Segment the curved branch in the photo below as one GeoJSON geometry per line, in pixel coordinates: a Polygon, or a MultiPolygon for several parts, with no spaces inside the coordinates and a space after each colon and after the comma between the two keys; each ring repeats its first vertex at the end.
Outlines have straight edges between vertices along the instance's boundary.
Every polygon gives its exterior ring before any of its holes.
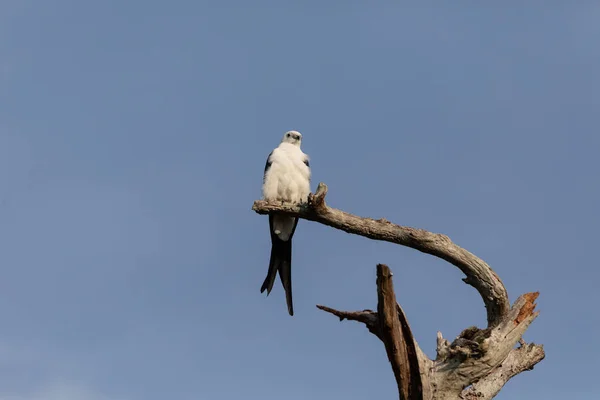
{"type": "Polygon", "coordinates": [[[507,292],[501,280],[488,264],[476,256],[452,242],[448,236],[419,229],[397,225],[382,218],[378,220],[360,217],[329,207],[325,203],[325,197],[327,193],[327,187],[324,183],[320,183],[315,194],[310,194],[308,204],[298,204],[271,202],[260,200],[254,202],[252,209],[259,214],[268,214],[273,212],[282,213],[320,223],[350,233],[376,240],[385,241],[409,247],[442,259],[458,267],[466,276],[464,281],[475,288],[481,296],[487,309],[487,315],[488,327],[496,327],[510,308],[507,292]]]}

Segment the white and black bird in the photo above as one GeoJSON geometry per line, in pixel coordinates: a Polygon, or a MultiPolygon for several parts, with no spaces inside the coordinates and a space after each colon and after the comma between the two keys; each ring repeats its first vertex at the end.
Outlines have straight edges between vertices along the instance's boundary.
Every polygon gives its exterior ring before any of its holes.
{"type": "MultiPolygon", "coordinates": [[[[309,158],[301,149],[302,134],[296,131],[288,131],[284,135],[279,146],[270,153],[267,159],[264,172],[262,189],[264,199],[268,201],[278,201],[296,203],[302,203],[306,202],[310,193],[310,175],[309,158]]],[[[267,290],[267,297],[271,291],[278,271],[285,292],[289,315],[293,315],[291,272],[292,240],[299,218],[273,214],[269,214],[269,220],[270,235],[272,245],[268,272],[261,289],[261,293],[267,290]]]]}

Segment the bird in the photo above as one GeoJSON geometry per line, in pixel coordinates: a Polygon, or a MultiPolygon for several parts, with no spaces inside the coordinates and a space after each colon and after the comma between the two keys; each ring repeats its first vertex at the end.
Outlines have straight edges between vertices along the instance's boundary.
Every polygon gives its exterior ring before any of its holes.
{"type": "MultiPolygon", "coordinates": [[[[295,203],[306,203],[310,192],[310,185],[311,173],[308,155],[301,150],[302,134],[297,131],[288,131],[284,135],[279,145],[268,155],[264,171],[262,193],[265,201],[277,201],[295,203]]],[[[266,289],[268,297],[273,287],[278,272],[285,292],[287,306],[289,315],[293,316],[292,286],[291,273],[292,241],[298,222],[298,218],[279,214],[269,214],[269,225],[271,241],[271,251],[268,272],[260,290],[262,294],[266,289]]]]}

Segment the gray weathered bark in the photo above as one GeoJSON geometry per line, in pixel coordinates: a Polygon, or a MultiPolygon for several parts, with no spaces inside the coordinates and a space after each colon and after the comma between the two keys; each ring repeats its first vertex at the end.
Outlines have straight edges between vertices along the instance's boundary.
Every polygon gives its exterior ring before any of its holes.
{"type": "Polygon", "coordinates": [[[384,219],[375,220],[356,216],[327,206],[325,202],[327,187],[321,182],[315,194],[311,194],[307,204],[270,203],[262,200],[254,202],[253,208],[258,214],[281,213],[313,221],[354,234],[407,246],[443,259],[459,268],[467,276],[463,280],[477,289],[487,309],[487,327],[483,329],[472,327],[465,329],[451,344],[437,333],[437,356],[435,360],[429,359],[420,348],[413,336],[404,312],[397,303],[389,268],[381,264],[377,266],[377,283],[378,303],[377,312],[367,310],[350,312],[337,310],[321,305],[316,306],[343,319],[361,322],[383,342],[395,376],[400,400],[414,400],[491,399],[497,394],[508,380],[521,372],[531,369],[546,356],[542,345],[526,344],[521,337],[539,313],[534,311],[538,292],[521,295],[511,307],[506,290],[501,280],[485,262],[466,250],[453,243],[447,236],[413,228],[396,225],[384,219]]]}

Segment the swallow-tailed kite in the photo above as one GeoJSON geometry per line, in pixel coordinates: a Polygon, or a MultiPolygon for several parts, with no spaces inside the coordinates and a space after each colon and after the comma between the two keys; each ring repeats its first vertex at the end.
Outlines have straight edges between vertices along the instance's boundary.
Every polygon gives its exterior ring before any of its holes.
{"type": "MultiPolygon", "coordinates": [[[[302,134],[296,131],[288,131],[284,135],[279,146],[270,153],[267,159],[264,172],[262,189],[264,199],[268,201],[277,201],[297,203],[303,203],[307,201],[310,190],[310,175],[309,158],[301,149],[302,134]]],[[[261,293],[267,290],[267,297],[271,291],[278,271],[286,294],[286,300],[289,314],[293,316],[291,272],[292,240],[299,218],[275,214],[269,216],[269,222],[271,241],[272,245],[268,273],[261,288],[261,293]]]]}

